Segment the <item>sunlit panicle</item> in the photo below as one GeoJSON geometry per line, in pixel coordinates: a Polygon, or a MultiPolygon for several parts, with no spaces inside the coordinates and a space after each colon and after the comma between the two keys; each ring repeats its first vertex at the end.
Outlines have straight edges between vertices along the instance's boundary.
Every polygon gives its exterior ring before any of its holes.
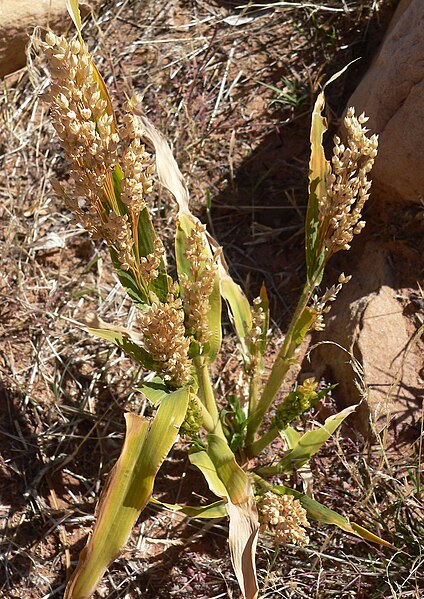
{"type": "Polygon", "coordinates": [[[165,304],[161,302],[153,303],[151,307],[139,315],[139,323],[145,348],[154,360],[160,363],[160,372],[169,383],[176,386],[181,386],[187,383],[191,377],[191,361],[188,355],[190,339],[185,336],[184,317],[181,300],[175,298],[170,293],[165,304]]]}
{"type": "Polygon", "coordinates": [[[102,237],[102,223],[106,214],[104,206],[108,203],[103,189],[107,174],[111,173],[116,166],[119,137],[114,129],[113,116],[107,112],[107,104],[101,93],[95,77],[90,55],[86,44],[77,40],[69,42],[62,36],[59,37],[47,32],[44,50],[50,66],[51,80],[49,91],[52,120],[66,154],[71,164],[70,175],[75,187],[74,194],[77,198],[73,200],[62,191],[73,214],[94,237],[102,237]]]}
{"type": "Polygon", "coordinates": [[[86,44],[77,40],[69,42],[63,37],[48,33],[44,45],[45,54],[49,62],[51,76],[50,95],[52,119],[62,145],[68,157],[75,167],[89,170],[96,177],[100,177],[114,168],[117,160],[117,149],[120,136],[114,131],[113,118],[107,111],[107,103],[101,96],[98,84],[95,78],[90,55],[86,44]]]}
{"type": "Polygon", "coordinates": [[[302,506],[299,500],[295,499],[292,495],[281,495],[271,492],[267,492],[261,498],[258,506],[260,511],[261,531],[268,531],[275,534],[275,538],[276,544],[283,545],[290,543],[305,547],[309,542],[309,538],[304,528],[310,526],[306,516],[306,511],[302,506]]]}
{"type": "Polygon", "coordinates": [[[133,213],[138,214],[146,207],[145,199],[146,195],[152,191],[152,178],[155,169],[152,157],[145,149],[145,147],[140,141],[142,134],[142,128],[140,127],[136,116],[127,113],[123,120],[123,125],[120,130],[120,135],[123,146],[121,161],[121,166],[124,177],[121,183],[121,199],[133,213]]]}
{"type": "Polygon", "coordinates": [[[204,234],[206,229],[200,222],[196,221],[188,237],[186,249],[184,255],[186,259],[190,264],[190,277],[184,273],[180,277],[180,281],[183,291],[184,305],[184,309],[187,316],[187,327],[202,345],[207,342],[210,336],[208,321],[207,317],[210,310],[210,306],[209,299],[212,293],[217,269],[216,259],[218,255],[210,256],[206,243],[204,234]]]}
{"type": "Polygon", "coordinates": [[[363,114],[356,118],[354,108],[349,108],[344,123],[347,133],[347,143],[343,144],[338,136],[334,136],[334,146],[331,164],[331,173],[327,176],[326,187],[326,195],[319,200],[319,216],[323,232],[325,236],[324,245],[328,257],[342,249],[349,249],[353,235],[359,233],[365,225],[365,221],[361,220],[363,208],[369,196],[371,182],[368,178],[368,174],[372,168],[377,153],[378,143],[378,135],[366,136],[368,130],[362,125],[368,120],[363,114]]]}
{"type": "Polygon", "coordinates": [[[157,237],[154,241],[154,247],[153,251],[146,256],[140,258],[139,270],[140,274],[145,282],[149,284],[156,278],[158,277],[160,265],[165,256],[165,252],[163,244],[161,240],[157,237]]]}
{"type": "Polygon", "coordinates": [[[95,238],[104,237],[109,245],[116,250],[118,260],[123,270],[138,271],[148,285],[158,274],[158,269],[164,254],[162,243],[155,239],[153,252],[140,258],[138,265],[134,249],[134,231],[137,227],[137,218],[145,206],[145,196],[152,191],[153,159],[140,142],[142,131],[136,117],[127,113],[118,134],[115,130],[113,115],[108,113],[106,101],[102,95],[86,44],[76,40],[69,42],[64,38],[48,33],[44,45],[45,54],[49,62],[51,73],[50,95],[52,119],[63,147],[71,163],[70,176],[74,187],[73,198],[66,195],[58,183],[58,192],[65,197],[68,205],[74,215],[95,238]],[[106,192],[107,185],[112,185],[109,176],[118,164],[118,143],[122,146],[120,153],[120,165],[123,175],[121,183],[121,199],[128,208],[131,219],[126,215],[119,215],[120,209],[116,202],[114,191],[106,192]]]}
{"type": "Polygon", "coordinates": [[[128,219],[128,215],[117,215],[113,212],[110,212],[102,229],[102,232],[108,244],[116,249],[118,260],[123,270],[136,270],[136,262],[133,250],[134,245],[131,227],[128,219]]]}

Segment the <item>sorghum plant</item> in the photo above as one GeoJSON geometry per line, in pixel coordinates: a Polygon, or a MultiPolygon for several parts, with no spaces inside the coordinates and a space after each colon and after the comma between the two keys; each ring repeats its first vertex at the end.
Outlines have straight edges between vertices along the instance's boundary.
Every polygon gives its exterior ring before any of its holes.
{"type": "Polygon", "coordinates": [[[351,533],[386,545],[381,539],[296,490],[268,482],[269,477],[303,467],[354,408],[349,408],[326,420],[325,425],[302,435],[291,425],[329,391],[308,378],[281,400],[277,397],[290,365],[296,361],[296,352],[309,330],[323,328],[323,317],[349,277],[341,273],[338,284],[318,296],[317,291],[327,262],[335,252],[348,249],[354,235],[363,229],[362,211],[370,190],[369,174],[377,151],[377,136],[367,137],[366,118],[349,109],[345,119],[346,143],[335,137],[332,161],[326,159],[321,142],[326,129],[323,92],[318,96],[312,119],[309,199],[306,220],[306,282],[289,327],[266,381],[263,364],[269,336],[269,308],[265,287],[252,304],[230,276],[221,249],[189,209],[188,191],[165,140],[142,114],[137,98],[130,99],[120,122],[117,118],[105,85],[81,37],[78,2],[68,3],[79,34],[72,42],[49,32],[43,45],[51,71],[50,99],[52,120],[71,166],[72,194],[66,194],[57,182],[56,191],[64,198],[73,214],[95,239],[105,239],[119,279],[139,312],[136,325],[132,331],[97,321],[90,332],[110,341],[156,377],[147,379],[138,389],[157,411],[151,421],[132,413],[126,414],[127,432],[121,453],[98,504],[95,527],[66,590],[66,598],[89,598],[109,564],[123,547],[140,512],[152,498],[155,476],[179,434],[190,450],[189,459],[202,472],[218,501],[208,506],[165,506],[199,518],[229,517],[229,546],[234,569],[243,595],[249,599],[257,596],[255,549],[259,530],[274,537],[276,544],[308,543],[309,518],[336,525],[351,533]],[[242,370],[249,397],[230,396],[223,410],[212,383],[210,369],[221,348],[221,299],[225,300],[239,344],[242,370]],[[153,226],[147,199],[152,190],[155,171],[161,183],[171,191],[179,205],[175,236],[176,281],[167,272],[164,247],[153,226]],[[260,454],[279,436],[286,442],[286,452],[265,465],[260,454]]]}

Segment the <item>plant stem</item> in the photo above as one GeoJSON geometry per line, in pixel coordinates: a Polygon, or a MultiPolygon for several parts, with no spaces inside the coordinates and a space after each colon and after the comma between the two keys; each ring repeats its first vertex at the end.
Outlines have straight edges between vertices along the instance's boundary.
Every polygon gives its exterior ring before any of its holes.
{"type": "Polygon", "coordinates": [[[254,413],[257,407],[258,400],[259,382],[259,375],[258,368],[255,369],[250,379],[249,386],[249,408],[248,413],[250,414],[254,413]]]}
{"type": "Polygon", "coordinates": [[[293,336],[297,329],[299,320],[303,314],[316,285],[317,277],[312,280],[306,282],[293,316],[282,346],[276,358],[269,376],[255,410],[249,416],[246,438],[246,445],[251,454],[251,448],[254,442],[254,436],[264,417],[271,405],[283,381],[292,362],[293,356],[295,351],[302,341],[304,336],[299,339],[299,335],[293,336]]]}
{"type": "Polygon", "coordinates": [[[210,418],[208,422],[203,421],[205,426],[208,430],[208,432],[215,434],[226,440],[222,427],[216,402],[213,388],[208,369],[205,360],[203,356],[197,356],[193,358],[193,360],[197,375],[199,387],[199,396],[210,418]]]}
{"type": "Polygon", "coordinates": [[[204,427],[207,431],[209,433],[213,432],[215,430],[215,426],[213,421],[206,407],[202,401],[197,397],[196,398],[196,403],[201,411],[202,417],[202,423],[204,427]]]}
{"type": "Polygon", "coordinates": [[[256,470],[256,473],[262,477],[263,476],[269,477],[274,476],[280,474],[283,470],[283,469],[280,462],[272,466],[267,466],[261,467],[256,470]]]}
{"type": "Polygon", "coordinates": [[[256,456],[260,454],[279,434],[279,430],[276,426],[272,426],[267,433],[266,432],[263,436],[252,443],[249,448],[249,454],[252,456],[256,456]]]}
{"type": "Polygon", "coordinates": [[[252,479],[254,483],[259,487],[267,491],[273,489],[272,485],[263,479],[262,477],[257,474],[251,471],[250,476],[252,482],[252,479]]]}

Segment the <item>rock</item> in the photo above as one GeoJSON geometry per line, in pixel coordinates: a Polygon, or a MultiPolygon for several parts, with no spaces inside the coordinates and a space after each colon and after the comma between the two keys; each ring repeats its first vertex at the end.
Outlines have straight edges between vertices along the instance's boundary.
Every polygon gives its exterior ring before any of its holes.
{"type": "Polygon", "coordinates": [[[358,430],[367,438],[372,438],[371,419],[379,432],[390,423],[390,430],[399,442],[411,441],[419,436],[421,412],[420,396],[424,381],[419,378],[423,364],[417,347],[410,343],[414,331],[403,311],[403,307],[391,285],[391,273],[385,250],[374,242],[367,242],[364,248],[353,279],[344,288],[327,320],[327,325],[319,340],[332,340],[317,347],[311,354],[312,366],[316,374],[339,384],[334,393],[341,407],[358,403],[362,397],[355,383],[355,374],[350,363],[350,355],[331,342],[336,343],[352,353],[362,366],[364,382],[368,389],[366,400],[361,405],[353,419],[358,430]]]}
{"type": "MultiPolygon", "coordinates": [[[[66,0],[43,0],[39,2],[28,0],[0,0],[1,7],[0,30],[0,78],[25,66],[26,62],[25,49],[34,27],[39,26],[43,28],[49,27],[57,33],[62,33],[68,26],[72,27],[71,21],[67,14],[66,7],[66,0]]],[[[81,6],[81,13],[87,12],[88,3],[85,7],[81,6]]],[[[96,3],[92,0],[91,7],[96,3]]]]}
{"type": "Polygon", "coordinates": [[[357,114],[364,112],[369,118],[369,128],[380,135],[379,151],[372,174],[374,196],[386,201],[401,202],[418,202],[424,193],[424,170],[423,165],[424,143],[424,0],[404,0],[400,4],[381,48],[367,73],[349,100],[348,106],[354,106],[357,114]]]}
{"type": "Polygon", "coordinates": [[[390,421],[389,434],[392,441],[410,443],[419,437],[423,387],[423,359],[419,348],[412,341],[418,324],[407,314],[399,297],[410,295],[422,266],[420,244],[413,231],[409,213],[424,195],[424,49],[424,2],[420,0],[403,0],[399,5],[379,52],[367,73],[347,103],[359,113],[365,112],[370,130],[379,134],[379,151],[371,174],[373,182],[367,216],[367,227],[359,245],[356,239],[348,256],[338,258],[340,269],[353,274],[352,280],[343,290],[327,320],[327,326],[318,339],[331,341],[320,346],[310,354],[315,373],[339,384],[334,393],[341,407],[357,403],[362,397],[355,384],[349,354],[330,342],[336,343],[350,351],[362,366],[364,382],[368,389],[366,398],[351,421],[368,438],[372,439],[373,425],[379,433],[390,421]],[[402,255],[411,257],[403,261],[402,255]]]}

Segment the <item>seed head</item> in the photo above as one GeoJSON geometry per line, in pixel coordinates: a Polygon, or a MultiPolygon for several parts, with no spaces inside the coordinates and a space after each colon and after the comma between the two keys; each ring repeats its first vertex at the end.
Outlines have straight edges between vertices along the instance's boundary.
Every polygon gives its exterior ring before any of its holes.
{"type": "Polygon", "coordinates": [[[154,360],[160,363],[159,371],[172,386],[181,387],[191,379],[191,361],[188,354],[190,339],[185,336],[184,313],[180,299],[175,299],[173,295],[169,293],[166,303],[156,302],[139,316],[139,323],[145,348],[150,354],[154,360]]]}
{"type": "Polygon", "coordinates": [[[49,32],[44,45],[45,54],[49,62],[51,73],[50,97],[52,120],[71,165],[70,173],[74,188],[73,197],[67,196],[58,184],[58,192],[65,197],[69,208],[86,229],[96,238],[104,237],[110,247],[116,251],[118,260],[123,270],[137,272],[148,285],[158,274],[158,269],[164,254],[163,246],[159,240],[155,240],[152,252],[137,261],[134,239],[137,235],[139,214],[145,207],[145,196],[152,190],[153,160],[141,143],[142,132],[137,118],[127,112],[117,133],[113,114],[109,113],[86,43],[75,40],[70,42],[49,32]],[[111,176],[119,160],[123,177],[120,183],[122,201],[127,207],[129,215],[122,215],[115,196],[111,176]]]}
{"type": "Polygon", "coordinates": [[[251,310],[252,326],[250,331],[246,336],[245,342],[249,350],[250,359],[249,363],[245,365],[246,371],[250,373],[254,372],[258,365],[259,361],[259,353],[263,332],[266,315],[261,305],[262,301],[260,297],[258,297],[253,300],[253,306],[251,306],[251,310]]]}
{"type": "Polygon", "coordinates": [[[114,130],[113,115],[107,113],[107,102],[102,98],[98,83],[94,76],[94,69],[87,45],[76,40],[69,42],[62,36],[58,37],[48,32],[44,46],[45,54],[49,62],[51,77],[49,95],[53,122],[62,145],[74,168],[85,169],[91,172],[94,179],[113,169],[116,163],[119,136],[114,130]]]}
{"type": "Polygon", "coordinates": [[[141,144],[140,140],[142,136],[142,129],[136,116],[127,113],[123,120],[123,125],[120,130],[120,136],[123,147],[121,161],[121,166],[124,177],[121,183],[121,199],[134,214],[138,215],[146,206],[145,199],[146,195],[150,193],[153,185],[152,178],[155,169],[151,155],[145,150],[145,146],[141,144]]]}
{"type": "Polygon", "coordinates": [[[291,543],[301,546],[306,546],[309,542],[309,538],[306,533],[305,527],[310,527],[306,515],[306,511],[302,506],[299,500],[295,499],[292,495],[280,495],[269,491],[262,496],[258,505],[260,514],[261,526],[261,530],[270,532],[274,534],[276,543],[280,545],[285,545],[291,543]]]}
{"type": "Polygon", "coordinates": [[[292,422],[296,420],[316,403],[318,396],[317,390],[318,384],[313,378],[307,378],[304,382],[289,393],[277,407],[274,419],[274,424],[279,430],[283,430],[289,426],[292,422]]]}
{"type": "Polygon", "coordinates": [[[210,336],[208,321],[208,314],[210,310],[209,300],[212,293],[217,269],[216,259],[218,255],[210,256],[205,238],[205,226],[196,220],[188,237],[184,256],[190,264],[190,275],[183,273],[180,277],[180,281],[183,292],[184,309],[187,316],[187,327],[202,345],[206,343],[210,336]]]}
{"type": "Polygon", "coordinates": [[[312,328],[317,331],[321,331],[325,329],[324,314],[329,313],[331,309],[331,305],[328,305],[329,302],[334,302],[336,299],[344,284],[348,283],[352,276],[346,276],[341,272],[337,284],[326,290],[324,294],[320,297],[315,294],[312,299],[311,308],[316,313],[317,317],[312,328]]]}
{"type": "Polygon", "coordinates": [[[195,396],[190,396],[190,397],[185,418],[180,428],[180,434],[193,438],[197,437],[202,425],[202,412],[197,400],[195,396]]]}
{"type": "Polygon", "coordinates": [[[136,269],[136,262],[133,250],[134,245],[131,227],[129,222],[128,215],[118,215],[111,211],[106,217],[106,221],[102,229],[103,235],[110,247],[114,247],[117,253],[117,257],[122,269],[127,271],[136,269]]]}
{"type": "Polygon", "coordinates": [[[116,164],[119,136],[115,130],[113,115],[108,113],[106,100],[102,96],[88,49],[85,43],[75,40],[68,42],[65,37],[47,33],[43,47],[50,66],[51,80],[49,92],[52,121],[68,159],[71,163],[70,175],[75,187],[75,200],[65,195],[69,208],[86,229],[96,237],[102,237],[102,225],[108,212],[108,197],[104,190],[107,177],[114,169],[116,164]]]}
{"type": "Polygon", "coordinates": [[[156,237],[153,244],[154,246],[153,251],[145,256],[140,258],[139,271],[141,275],[145,282],[149,285],[154,279],[158,277],[159,271],[159,267],[165,255],[164,247],[162,241],[157,237],[156,237]]]}
{"type": "Polygon", "coordinates": [[[378,143],[378,135],[366,136],[368,130],[362,125],[368,120],[363,114],[356,118],[354,108],[349,108],[343,123],[347,131],[347,141],[345,146],[338,136],[334,136],[334,146],[330,173],[327,177],[326,186],[326,194],[319,200],[319,216],[324,237],[324,247],[328,258],[337,251],[344,249],[349,249],[353,235],[359,233],[365,225],[365,221],[361,220],[362,212],[369,195],[371,183],[368,179],[368,174],[371,170],[377,153],[378,143]]]}

